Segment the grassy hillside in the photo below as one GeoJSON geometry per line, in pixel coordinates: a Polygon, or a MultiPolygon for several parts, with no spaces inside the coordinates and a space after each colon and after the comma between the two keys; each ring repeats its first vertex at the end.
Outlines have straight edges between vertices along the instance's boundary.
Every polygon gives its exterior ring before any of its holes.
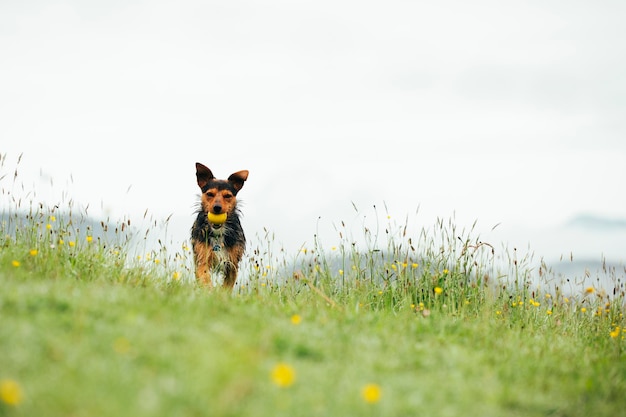
{"type": "Polygon", "coordinates": [[[626,409],[626,370],[624,326],[624,284],[617,274],[609,287],[563,285],[543,267],[534,272],[514,253],[498,255],[490,245],[442,220],[427,231],[412,236],[402,225],[386,227],[380,237],[364,229],[364,245],[355,245],[340,228],[341,244],[327,249],[318,244],[294,254],[274,249],[270,232],[249,248],[240,286],[232,294],[220,290],[208,291],[193,283],[189,248],[137,251],[136,240],[127,236],[128,221],[110,225],[87,222],[84,216],[36,206],[24,216],[9,209],[0,229],[0,416],[329,416],[395,416],[418,415],[449,416],[616,416],[626,409]]]}

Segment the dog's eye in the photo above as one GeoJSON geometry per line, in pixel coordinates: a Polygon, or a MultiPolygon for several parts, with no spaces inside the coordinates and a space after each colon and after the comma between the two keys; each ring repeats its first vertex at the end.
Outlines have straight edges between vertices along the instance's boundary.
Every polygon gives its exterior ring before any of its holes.
{"type": "Polygon", "coordinates": [[[213,192],[207,192],[206,195],[211,198],[215,197],[215,193],[213,192]]]}
{"type": "Polygon", "coordinates": [[[224,194],[224,199],[229,200],[234,196],[231,194],[224,194]]]}

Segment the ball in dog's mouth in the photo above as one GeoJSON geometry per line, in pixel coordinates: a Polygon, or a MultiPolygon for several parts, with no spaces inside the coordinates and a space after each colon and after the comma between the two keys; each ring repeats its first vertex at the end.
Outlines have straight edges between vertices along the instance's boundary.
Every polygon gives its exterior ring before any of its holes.
{"type": "Polygon", "coordinates": [[[213,224],[220,225],[226,222],[227,218],[227,213],[216,214],[211,212],[208,212],[208,221],[213,224]]]}

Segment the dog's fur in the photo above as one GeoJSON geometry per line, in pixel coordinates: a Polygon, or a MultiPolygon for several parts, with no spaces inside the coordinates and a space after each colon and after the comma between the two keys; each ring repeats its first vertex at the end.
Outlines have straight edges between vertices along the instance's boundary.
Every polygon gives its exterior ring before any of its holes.
{"type": "Polygon", "coordinates": [[[191,242],[193,247],[197,281],[205,286],[212,287],[212,272],[222,272],[224,276],[223,286],[232,289],[237,279],[238,266],[245,249],[245,235],[240,222],[236,196],[243,186],[248,176],[248,171],[244,170],[233,173],[227,180],[216,179],[210,169],[200,163],[196,163],[196,172],[197,182],[202,192],[197,217],[191,229],[191,242]],[[220,225],[211,224],[208,220],[208,212],[216,214],[227,213],[227,219],[225,223],[220,225]]]}

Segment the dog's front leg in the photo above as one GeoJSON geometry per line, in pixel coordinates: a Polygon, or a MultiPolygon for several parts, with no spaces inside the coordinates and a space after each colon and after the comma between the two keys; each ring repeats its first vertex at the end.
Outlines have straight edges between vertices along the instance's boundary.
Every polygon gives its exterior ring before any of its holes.
{"type": "Polygon", "coordinates": [[[196,279],[200,284],[210,288],[212,287],[211,268],[212,257],[213,255],[212,251],[206,244],[199,242],[194,242],[194,255],[196,267],[196,279]]]}
{"type": "Polygon", "coordinates": [[[238,268],[234,265],[231,263],[227,263],[225,266],[224,275],[224,279],[223,286],[226,288],[232,289],[234,286],[237,278],[238,268]]]}

